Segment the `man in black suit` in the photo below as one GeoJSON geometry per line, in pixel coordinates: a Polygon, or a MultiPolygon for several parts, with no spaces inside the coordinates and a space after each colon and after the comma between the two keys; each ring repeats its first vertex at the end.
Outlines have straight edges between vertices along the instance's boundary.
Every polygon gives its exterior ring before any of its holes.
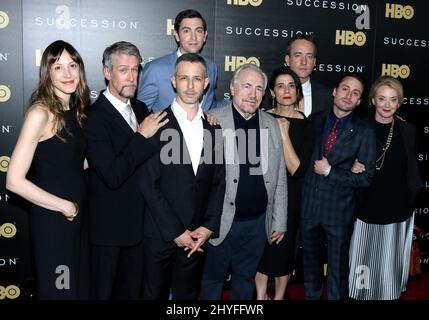
{"type": "Polygon", "coordinates": [[[91,271],[93,299],[139,299],[141,292],[141,284],[143,264],[142,239],[144,202],[138,189],[137,170],[143,162],[159,149],[148,139],[169,120],[163,120],[165,114],[156,113],[149,115],[145,104],[133,98],[136,90],[140,64],[142,60],[138,48],[127,42],[117,42],[105,49],[103,56],[103,73],[109,83],[107,88],[90,108],[86,124],[87,146],[87,156],[89,164],[89,228],[91,248],[91,271]]]}
{"type": "Polygon", "coordinates": [[[334,101],[332,110],[324,115],[318,114],[313,117],[313,122],[316,132],[316,142],[312,157],[313,168],[308,170],[303,182],[301,228],[303,248],[305,299],[320,299],[322,291],[323,272],[322,263],[322,247],[324,234],[327,238],[328,250],[328,299],[343,299],[348,297],[349,255],[349,247],[354,223],[356,219],[356,189],[370,185],[375,168],[375,133],[368,123],[353,114],[355,107],[359,105],[364,87],[364,80],[358,74],[346,74],[339,82],[333,92],[334,101]],[[357,160],[367,168],[361,174],[356,174],[351,171],[353,163],[357,160]]]}
{"type": "Polygon", "coordinates": [[[332,99],[331,90],[321,84],[310,80],[310,76],[313,71],[316,64],[316,59],[317,49],[315,40],[312,35],[298,34],[289,40],[287,51],[285,57],[285,64],[289,66],[299,77],[302,85],[304,98],[304,106],[303,111],[305,116],[309,117],[317,113],[328,111],[332,106],[332,99]]]}
{"type": "MultiPolygon", "coordinates": [[[[222,135],[215,137],[215,127],[210,126],[204,117],[199,100],[209,82],[205,60],[197,54],[187,53],[177,59],[174,74],[171,79],[173,85],[176,90],[176,96],[170,107],[166,109],[169,123],[153,137],[159,142],[161,152],[155,155],[143,165],[140,186],[147,205],[144,223],[144,278],[143,295],[144,299],[167,299],[170,287],[172,292],[172,298],[180,300],[194,300],[198,298],[204,259],[203,248],[207,240],[212,236],[218,236],[225,189],[225,169],[223,161],[223,150],[222,135]]],[[[221,134],[221,129],[217,127],[221,134]]]]}

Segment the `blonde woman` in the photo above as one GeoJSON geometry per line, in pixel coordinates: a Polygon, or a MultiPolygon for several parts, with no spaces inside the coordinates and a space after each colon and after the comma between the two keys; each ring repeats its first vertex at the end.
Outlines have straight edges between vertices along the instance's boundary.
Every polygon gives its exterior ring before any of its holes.
{"type": "MultiPolygon", "coordinates": [[[[402,104],[404,97],[402,85],[398,80],[389,76],[382,76],[375,81],[370,92],[370,102],[374,107],[373,123],[376,134],[376,169],[371,185],[362,192],[350,248],[349,294],[351,298],[361,300],[389,300],[398,299],[406,289],[408,278],[413,226],[412,202],[422,184],[415,155],[415,127],[395,115],[402,104]]],[[[357,161],[352,168],[352,172],[359,174],[366,168],[357,161]]]]}

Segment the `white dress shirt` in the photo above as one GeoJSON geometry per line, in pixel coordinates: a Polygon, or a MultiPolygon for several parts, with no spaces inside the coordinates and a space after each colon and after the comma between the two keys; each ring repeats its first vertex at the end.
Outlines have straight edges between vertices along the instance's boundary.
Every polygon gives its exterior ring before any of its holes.
{"type": "Polygon", "coordinates": [[[311,87],[311,83],[309,78],[302,86],[304,99],[304,113],[307,118],[311,113],[312,111],[312,102],[311,87]]]}
{"type": "Polygon", "coordinates": [[[201,156],[203,145],[203,139],[204,135],[202,118],[204,117],[200,104],[198,107],[198,111],[195,117],[191,121],[187,119],[187,112],[179,105],[175,99],[171,106],[172,111],[178,122],[186,143],[189,153],[191,160],[194,173],[196,175],[198,168],[201,156]]]}
{"type": "Polygon", "coordinates": [[[105,96],[109,101],[118,111],[122,116],[124,119],[133,130],[135,132],[138,126],[138,123],[135,115],[131,107],[130,101],[129,100],[125,103],[118,99],[110,93],[109,89],[107,87],[106,89],[103,93],[105,96]]]}

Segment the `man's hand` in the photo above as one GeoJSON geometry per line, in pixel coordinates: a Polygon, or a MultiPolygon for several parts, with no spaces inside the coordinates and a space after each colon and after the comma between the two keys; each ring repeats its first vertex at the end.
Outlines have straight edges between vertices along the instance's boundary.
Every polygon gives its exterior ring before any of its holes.
{"type": "Polygon", "coordinates": [[[190,233],[191,237],[196,240],[195,243],[195,247],[189,252],[188,257],[189,258],[193,253],[197,251],[199,252],[203,252],[203,249],[201,249],[201,246],[209,239],[213,232],[208,229],[204,227],[200,227],[195,230],[191,232],[190,233]]]}
{"type": "Polygon", "coordinates": [[[271,243],[274,244],[279,244],[282,240],[285,234],[285,232],[273,231],[271,237],[271,243]]]}
{"type": "Polygon", "coordinates": [[[184,247],[184,249],[185,251],[189,249],[191,249],[191,250],[195,247],[196,243],[192,238],[189,230],[185,230],[185,232],[181,234],[181,235],[174,239],[174,241],[178,247],[184,247]]]}
{"type": "Polygon", "coordinates": [[[166,120],[162,121],[167,114],[166,112],[157,112],[152,114],[151,114],[145,118],[143,122],[138,126],[137,131],[138,132],[144,136],[145,138],[149,138],[153,136],[158,130],[160,128],[166,124],[169,120],[170,119],[164,119],[166,120]]]}
{"type": "Polygon", "coordinates": [[[320,175],[327,176],[330,172],[331,167],[328,161],[324,156],[321,160],[316,160],[314,164],[314,171],[315,173],[320,175]]]}
{"type": "Polygon", "coordinates": [[[206,117],[206,119],[211,126],[220,125],[220,124],[216,117],[215,117],[209,113],[207,112],[204,113],[204,114],[206,117]]]}
{"type": "Polygon", "coordinates": [[[356,174],[363,173],[365,170],[365,165],[359,162],[358,159],[356,159],[351,169],[352,172],[356,174]]]}

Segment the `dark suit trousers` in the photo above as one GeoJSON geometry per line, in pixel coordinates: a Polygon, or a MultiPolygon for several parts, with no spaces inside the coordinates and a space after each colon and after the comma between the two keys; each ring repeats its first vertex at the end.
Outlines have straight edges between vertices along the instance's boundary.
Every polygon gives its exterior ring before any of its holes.
{"type": "Polygon", "coordinates": [[[179,248],[174,241],[165,242],[164,240],[144,237],[144,267],[143,298],[146,300],[167,300],[169,295],[170,288],[172,289],[172,300],[197,300],[199,292],[204,261],[205,253],[199,252],[193,253],[189,259],[187,256],[190,251],[184,251],[184,248],[179,248]]]}
{"type": "Polygon", "coordinates": [[[353,230],[353,224],[347,225],[331,225],[302,219],[301,224],[301,230],[303,245],[304,283],[305,289],[305,298],[308,300],[317,300],[321,298],[323,277],[323,266],[322,262],[323,254],[324,234],[325,232],[328,248],[328,299],[333,300],[344,299],[348,297],[349,256],[350,241],[353,230]]]}
{"type": "Polygon", "coordinates": [[[224,282],[230,267],[231,269],[231,289],[230,300],[251,300],[254,296],[255,285],[254,278],[267,240],[265,228],[265,224],[266,214],[265,213],[254,219],[244,220],[234,220],[230,230],[222,243],[217,246],[210,245],[209,243],[202,282],[202,299],[207,300],[221,300],[224,282]]]}
{"type": "Polygon", "coordinates": [[[110,299],[131,300],[141,299],[142,278],[143,268],[143,250],[142,241],[138,245],[132,246],[105,246],[93,245],[91,255],[91,267],[92,297],[95,299],[106,300],[110,299]]]}

